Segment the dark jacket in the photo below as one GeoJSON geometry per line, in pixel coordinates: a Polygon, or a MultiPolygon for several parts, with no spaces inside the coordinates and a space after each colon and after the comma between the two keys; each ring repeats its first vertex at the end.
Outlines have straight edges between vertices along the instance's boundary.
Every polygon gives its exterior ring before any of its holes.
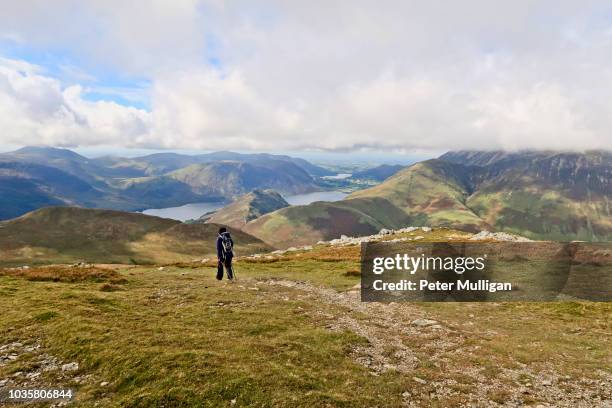
{"type": "Polygon", "coordinates": [[[231,251],[229,254],[225,254],[222,242],[223,236],[227,236],[232,244],[232,249],[233,247],[233,241],[229,233],[230,232],[224,232],[217,237],[216,245],[218,258],[223,259],[224,259],[228,256],[230,257],[234,255],[231,251]]]}

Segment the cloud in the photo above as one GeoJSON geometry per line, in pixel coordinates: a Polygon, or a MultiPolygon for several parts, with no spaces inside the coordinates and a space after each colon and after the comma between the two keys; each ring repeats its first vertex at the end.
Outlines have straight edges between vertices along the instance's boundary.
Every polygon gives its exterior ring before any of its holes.
{"type": "Polygon", "coordinates": [[[101,101],[94,102],[85,100],[82,95],[82,87],[75,85],[63,88],[58,80],[41,74],[42,68],[20,61],[1,59],[0,64],[0,128],[4,129],[1,139],[3,144],[43,144],[67,146],[105,144],[114,144],[128,146],[137,146],[148,140],[147,135],[151,128],[151,113],[138,109],[117,104],[113,102],[101,101]]]}
{"type": "MultiPolygon", "coordinates": [[[[488,1],[444,2],[311,2],[201,2],[195,1],[173,2],[57,1],[52,11],[35,1],[16,2],[0,18],[0,35],[15,37],[33,49],[51,52],[68,49],[81,63],[79,68],[70,64],[74,83],[67,83],[26,62],[14,59],[0,62],[0,123],[6,131],[0,138],[1,143],[15,142],[92,145],[103,143],[139,147],[277,150],[386,150],[484,148],[612,149],[612,67],[612,32],[611,7],[603,1],[518,1],[501,3],[488,1]],[[79,85],[79,78],[88,78],[86,67],[106,67],[119,75],[143,77],[150,88],[134,97],[148,96],[147,111],[109,101],[90,101],[86,96],[92,85],[79,85]]],[[[109,95],[127,92],[102,83],[95,85],[109,95]]]]}

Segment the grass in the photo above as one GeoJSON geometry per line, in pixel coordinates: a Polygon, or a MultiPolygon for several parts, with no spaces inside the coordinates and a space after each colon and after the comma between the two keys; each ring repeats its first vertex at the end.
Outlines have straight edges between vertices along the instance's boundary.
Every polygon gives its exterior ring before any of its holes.
{"type": "MultiPolygon", "coordinates": [[[[42,373],[49,384],[78,387],[79,404],[87,406],[98,400],[101,406],[230,406],[233,399],[240,406],[396,406],[405,385],[403,379],[371,376],[366,369],[351,360],[347,354],[352,346],[364,340],[350,332],[329,332],[309,316],[325,310],[322,305],[283,301],[283,294],[269,293],[283,289],[266,288],[256,291],[241,288],[237,285],[226,286],[213,280],[211,270],[189,271],[186,276],[181,269],[154,270],[139,269],[121,273],[128,280],[123,291],[100,292],[98,283],[87,281],[74,283],[27,281],[22,277],[0,276],[0,288],[14,288],[13,295],[0,297],[0,307],[7,311],[0,319],[0,336],[3,340],[40,341],[48,353],[65,361],[79,361],[79,373],[89,373],[95,380],[83,386],[49,373],[42,373]],[[382,405],[378,397],[381,393],[388,397],[382,405]],[[109,386],[101,387],[100,382],[110,382],[109,386]],[[356,387],[364,392],[355,394],[356,387]]],[[[24,362],[19,361],[0,367],[0,378],[4,378],[24,362]]]]}
{"type": "MultiPolygon", "coordinates": [[[[505,369],[521,370],[522,364],[543,372],[552,368],[574,379],[596,378],[600,370],[611,371],[610,318],[612,307],[609,303],[421,303],[401,306],[442,323],[451,330],[442,334],[434,330],[401,338],[421,362],[409,376],[391,370],[375,375],[354,360],[352,351],[369,343],[354,332],[328,330],[329,324],[349,316],[357,320],[368,320],[367,315],[350,311],[343,306],[310,300],[294,289],[264,284],[258,281],[273,278],[307,282],[346,291],[359,282],[359,251],[354,247],[317,247],[312,251],[289,252],[277,259],[241,259],[235,264],[239,282],[232,285],[214,280],[214,263],[168,265],[162,269],[139,266],[110,272],[100,277],[84,268],[34,268],[13,273],[0,273],[0,346],[16,341],[41,345],[42,350],[62,363],[78,362],[79,370],[71,375],[57,371],[43,371],[39,380],[46,385],[73,387],[78,395],[76,406],[177,407],[223,406],[296,407],[372,407],[399,406],[406,391],[422,406],[454,406],[470,402],[466,396],[482,386],[470,370],[477,369],[489,378],[500,378],[505,369]],[[433,401],[427,398],[435,383],[444,383],[454,393],[433,401]],[[454,341],[459,345],[440,350],[439,343],[454,341]],[[411,377],[423,378],[428,384],[417,383],[411,377]],[[66,278],[53,279],[66,273],[66,278]]],[[[21,353],[18,359],[0,366],[0,379],[36,369],[40,364],[33,353],[21,353]]],[[[507,389],[489,390],[487,399],[501,403],[509,397],[507,389]]],[[[534,379],[524,374],[507,384],[508,391],[534,379]]],[[[523,395],[521,403],[537,405],[540,401],[532,395],[523,395]]],[[[425,235],[424,241],[440,238],[435,231],[425,235]]],[[[386,356],[394,355],[395,345],[385,349],[386,356]]]]}

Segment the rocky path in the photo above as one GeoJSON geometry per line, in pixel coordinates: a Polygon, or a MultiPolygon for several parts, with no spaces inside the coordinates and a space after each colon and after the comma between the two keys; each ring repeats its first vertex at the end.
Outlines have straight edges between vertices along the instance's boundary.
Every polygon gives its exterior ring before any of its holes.
{"type": "Polygon", "coordinates": [[[359,288],[344,292],[297,281],[270,279],[262,283],[295,291],[292,298],[313,302],[322,302],[337,307],[335,314],[321,312],[329,330],[349,330],[367,339],[369,344],[353,349],[354,359],[369,369],[373,375],[392,370],[409,377],[413,383],[412,389],[406,390],[403,395],[404,406],[412,407],[423,406],[435,401],[462,401],[461,405],[482,407],[499,406],[519,407],[527,404],[538,407],[612,407],[612,376],[606,372],[600,372],[600,381],[584,378],[571,378],[556,372],[552,364],[537,369],[517,362],[511,367],[501,367],[497,375],[492,376],[472,358],[472,351],[483,346],[478,342],[479,334],[463,330],[429,318],[419,307],[409,303],[361,303],[359,288]],[[424,365],[435,367],[439,374],[435,379],[427,379],[417,376],[418,368],[424,365]]]}

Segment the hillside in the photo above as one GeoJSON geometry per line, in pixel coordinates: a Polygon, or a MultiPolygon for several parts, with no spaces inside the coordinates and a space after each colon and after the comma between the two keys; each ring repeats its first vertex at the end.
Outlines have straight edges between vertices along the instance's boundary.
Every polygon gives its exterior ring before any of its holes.
{"type": "Polygon", "coordinates": [[[258,218],[265,214],[290,206],[281,195],[273,190],[255,190],[240,197],[229,205],[209,215],[204,215],[200,220],[210,223],[224,225],[239,229],[243,228],[248,222],[258,218]]]}
{"type": "Polygon", "coordinates": [[[213,194],[232,199],[256,189],[273,189],[282,193],[297,194],[315,191],[319,189],[314,180],[305,170],[290,162],[278,160],[263,160],[246,162],[226,161],[192,165],[168,174],[168,177],[188,185],[194,193],[208,195],[213,194]]]}
{"type": "MultiPolygon", "coordinates": [[[[37,210],[12,220],[0,222],[0,263],[13,264],[89,262],[106,263],[155,263],[176,262],[190,260],[196,257],[211,256],[215,254],[214,243],[217,235],[218,225],[212,224],[197,224],[189,225],[173,220],[132,213],[108,210],[99,210],[70,207],[50,207],[37,210]]],[[[244,254],[269,250],[270,248],[259,240],[241,231],[232,229],[238,253],[244,254]]]]}
{"type": "Polygon", "coordinates": [[[370,180],[377,181],[381,182],[395,174],[406,166],[399,165],[391,165],[383,164],[383,165],[353,173],[351,176],[352,179],[361,180],[370,180]]]}
{"type": "Polygon", "coordinates": [[[475,231],[484,229],[506,231],[537,239],[578,240],[609,240],[612,236],[612,219],[610,211],[612,196],[612,155],[606,152],[572,153],[530,152],[518,153],[488,152],[448,153],[440,158],[421,162],[404,169],[377,186],[351,194],[345,201],[330,203],[319,203],[276,211],[248,224],[244,230],[268,242],[288,246],[329,238],[336,234],[356,235],[371,231],[379,227],[394,228],[409,225],[426,225],[451,227],[469,231],[475,231]],[[368,203],[365,199],[378,201],[368,203]]]}
{"type": "MultiPolygon", "coordinates": [[[[0,357],[0,389],[71,388],[76,394],[75,406],[209,407],[500,407],[504,406],[605,407],[610,399],[612,349],[610,337],[612,305],[608,302],[565,301],[561,302],[362,302],[360,295],[360,246],[350,240],[236,259],[237,284],[215,281],[216,260],[145,266],[124,265],[58,266],[0,269],[0,357]]],[[[471,234],[445,229],[420,229],[381,235],[377,240],[407,239],[431,242],[470,240],[471,234]]],[[[171,220],[149,220],[161,230],[171,220]]]]}

